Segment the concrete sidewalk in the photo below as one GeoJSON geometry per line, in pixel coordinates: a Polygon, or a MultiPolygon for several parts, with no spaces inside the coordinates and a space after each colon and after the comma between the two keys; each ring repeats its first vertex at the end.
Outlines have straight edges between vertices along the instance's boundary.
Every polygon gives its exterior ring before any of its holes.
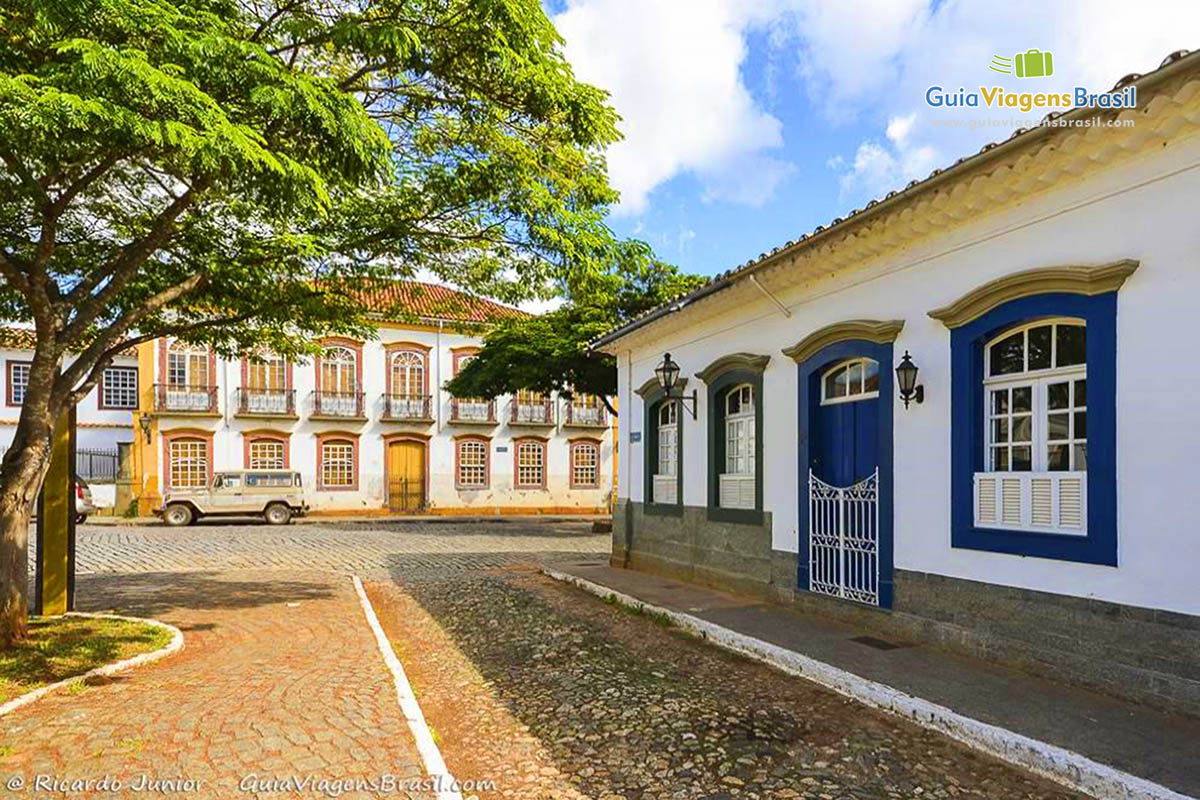
{"type": "MultiPolygon", "coordinates": [[[[956,714],[1045,743],[1188,796],[1200,797],[1200,719],[1163,713],[1096,693],[1029,676],[991,663],[962,657],[920,643],[883,641],[849,625],[803,614],[784,607],[639,572],[591,563],[557,565],[554,569],[657,607],[733,631],[946,708],[956,714]]],[[[1153,793],[1130,791],[1120,796],[1157,796],[1153,793]]]]}

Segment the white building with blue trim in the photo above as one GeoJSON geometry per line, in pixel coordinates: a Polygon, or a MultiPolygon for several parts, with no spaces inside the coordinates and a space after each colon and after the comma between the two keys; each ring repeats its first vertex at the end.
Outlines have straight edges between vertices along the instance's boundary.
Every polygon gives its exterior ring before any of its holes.
{"type": "Polygon", "coordinates": [[[1136,85],[1137,109],[1078,109],[1026,130],[719,277],[699,290],[602,337],[594,346],[615,356],[620,370],[619,497],[613,536],[613,563],[757,594],[904,637],[924,640],[1160,706],[1200,714],[1200,554],[1196,494],[1200,479],[1200,373],[1192,368],[1200,302],[1200,54],[1176,53],[1151,74],[1126,78],[1113,91],[1136,85]]]}

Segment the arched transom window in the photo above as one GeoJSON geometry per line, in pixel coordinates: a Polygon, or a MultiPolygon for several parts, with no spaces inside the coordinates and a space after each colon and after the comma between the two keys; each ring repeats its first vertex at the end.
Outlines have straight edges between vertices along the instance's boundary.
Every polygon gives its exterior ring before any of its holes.
{"type": "Polygon", "coordinates": [[[322,355],[321,364],[321,391],[328,393],[352,393],[357,391],[356,356],[353,350],[345,347],[335,346],[326,349],[322,355]]]}
{"type": "Polygon", "coordinates": [[[1087,471],[1087,445],[1086,327],[1080,320],[1060,319],[1038,322],[1008,330],[991,340],[985,348],[985,384],[987,423],[987,472],[1038,472],[1087,471]]]}
{"type": "Polygon", "coordinates": [[[391,394],[400,397],[414,398],[423,397],[425,392],[425,359],[422,353],[411,350],[401,350],[392,356],[390,365],[391,375],[391,394]]]}
{"type": "Polygon", "coordinates": [[[666,401],[660,407],[658,413],[658,475],[674,477],[677,473],[678,447],[678,405],[676,401],[666,401]]]}
{"type": "Polygon", "coordinates": [[[823,405],[864,400],[879,397],[879,363],[869,358],[856,358],[839,363],[825,372],[821,380],[822,392],[821,401],[823,405]]]}
{"type": "Polygon", "coordinates": [[[725,474],[755,476],[755,407],[753,389],[749,384],[743,384],[733,388],[725,395],[725,435],[726,439],[725,460],[725,474]]]}
{"type": "Polygon", "coordinates": [[[174,342],[168,347],[166,384],[173,388],[187,388],[191,387],[206,388],[210,385],[209,364],[209,356],[206,350],[178,342],[174,342]]]}

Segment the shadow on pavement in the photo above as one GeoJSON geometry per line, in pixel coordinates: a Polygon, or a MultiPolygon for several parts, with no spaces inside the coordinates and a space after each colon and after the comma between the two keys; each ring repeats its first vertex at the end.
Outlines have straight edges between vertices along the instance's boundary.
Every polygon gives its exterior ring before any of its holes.
{"type": "Polygon", "coordinates": [[[331,597],[328,577],[314,577],[312,581],[291,579],[273,579],[268,572],[260,579],[242,579],[235,573],[213,571],[130,574],[103,574],[78,576],[76,587],[76,607],[78,611],[111,612],[135,616],[157,616],[179,610],[241,609],[331,597]]]}

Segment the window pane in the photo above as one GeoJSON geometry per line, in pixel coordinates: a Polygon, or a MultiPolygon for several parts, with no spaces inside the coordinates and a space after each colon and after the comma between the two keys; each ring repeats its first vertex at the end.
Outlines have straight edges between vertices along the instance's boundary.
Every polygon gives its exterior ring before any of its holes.
{"type": "Polygon", "coordinates": [[[1087,447],[1086,443],[1081,443],[1074,446],[1074,469],[1078,471],[1086,471],[1087,467],[1087,447]]]}
{"type": "Polygon", "coordinates": [[[844,367],[830,374],[826,379],[826,398],[843,397],[847,396],[847,371],[844,367]]]}
{"type": "Polygon", "coordinates": [[[1028,412],[1032,410],[1032,387],[1027,386],[1013,388],[1012,394],[1013,412],[1028,412]]]}
{"type": "Polygon", "coordinates": [[[1051,409],[1065,409],[1070,407],[1070,382],[1059,383],[1048,385],[1048,407],[1051,409]]]}
{"type": "Polygon", "coordinates": [[[1074,403],[1076,407],[1085,407],[1087,403],[1086,396],[1086,379],[1082,379],[1074,381],[1074,403]]]}
{"type": "Polygon", "coordinates": [[[1069,414],[1062,413],[1060,414],[1049,414],[1047,418],[1048,425],[1047,432],[1047,438],[1050,440],[1064,440],[1070,438],[1069,425],[1069,414]]]}
{"type": "Polygon", "coordinates": [[[1008,412],[1009,404],[1009,391],[1006,389],[993,390],[992,394],[993,398],[993,414],[1003,414],[1008,412]]]}
{"type": "Polygon", "coordinates": [[[1008,471],[1009,467],[1008,454],[1008,447],[999,447],[993,449],[993,471],[1008,471]]]}
{"type": "Polygon", "coordinates": [[[992,443],[1004,443],[1008,441],[1008,418],[993,419],[992,443]]]}
{"type": "Polygon", "coordinates": [[[1086,363],[1086,327],[1081,325],[1065,325],[1061,324],[1056,327],[1057,332],[1056,353],[1057,366],[1066,366],[1086,363]]]}
{"type": "Polygon", "coordinates": [[[1070,446],[1066,444],[1049,445],[1048,452],[1048,458],[1047,469],[1050,471],[1067,471],[1070,467],[1069,461],[1070,451],[1070,446]]]}
{"type": "Polygon", "coordinates": [[[1032,441],[1032,416],[1028,415],[1014,417],[1012,424],[1012,441],[1017,442],[1028,442],[1032,441]]]}
{"type": "Polygon", "coordinates": [[[1024,371],[1024,330],[1010,336],[992,345],[990,353],[990,374],[995,375],[1017,373],[1024,371]]]}
{"type": "Polygon", "coordinates": [[[732,391],[727,398],[727,414],[733,415],[739,413],[741,409],[741,395],[740,391],[732,391]]]}
{"type": "Polygon", "coordinates": [[[1077,439],[1087,439],[1087,415],[1086,411],[1081,411],[1074,414],[1074,429],[1072,438],[1077,439]]]}
{"type": "Polygon", "coordinates": [[[868,360],[865,364],[864,369],[864,392],[877,392],[879,389],[879,367],[878,363],[872,360],[868,360]]]}
{"type": "Polygon", "coordinates": [[[849,389],[850,394],[862,394],[862,383],[863,371],[861,362],[850,365],[848,377],[849,389]]]}
{"type": "Polygon", "coordinates": [[[1052,326],[1047,325],[1029,329],[1028,334],[1028,369],[1048,369],[1051,365],[1051,340],[1052,326]]]}
{"type": "Polygon", "coordinates": [[[1031,450],[1030,446],[1014,446],[1012,449],[1012,471],[1031,471],[1032,467],[1031,450]]]}

